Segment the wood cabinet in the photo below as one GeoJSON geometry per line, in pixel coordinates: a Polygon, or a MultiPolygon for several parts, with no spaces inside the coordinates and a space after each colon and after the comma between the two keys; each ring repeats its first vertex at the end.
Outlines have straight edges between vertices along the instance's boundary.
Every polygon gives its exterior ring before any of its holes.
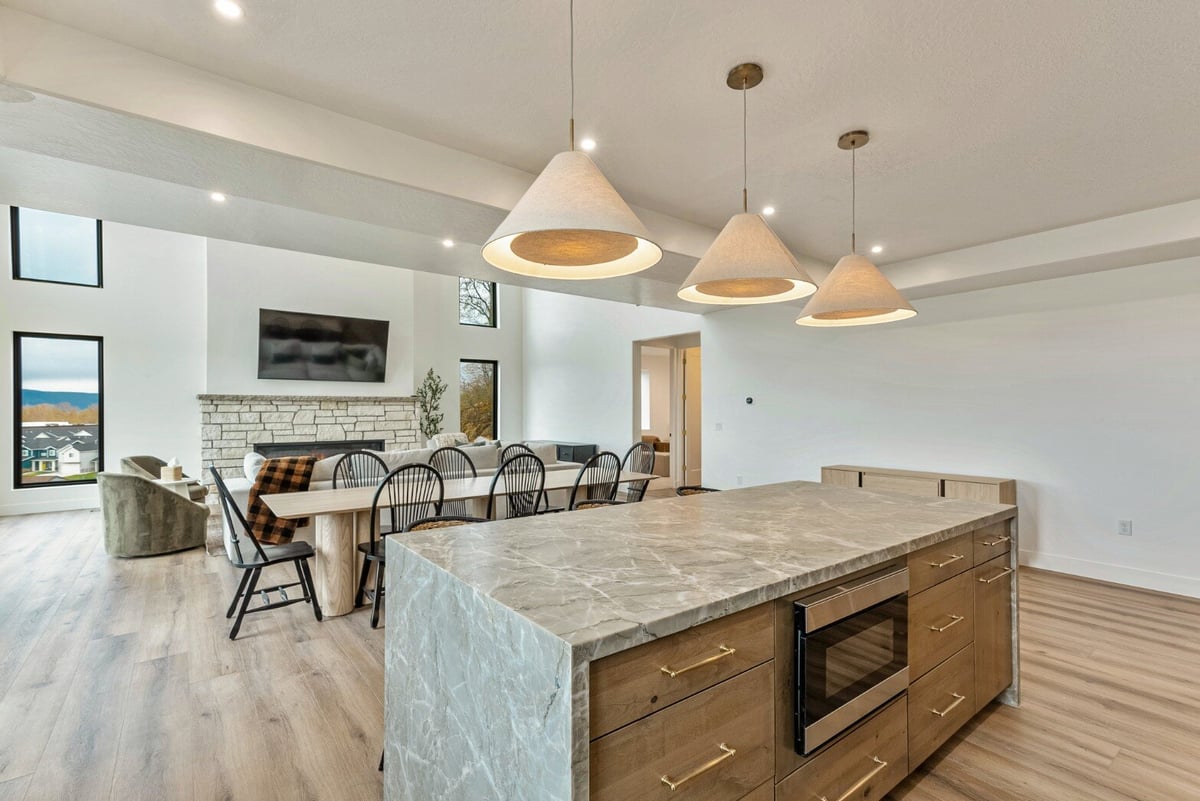
{"type": "Polygon", "coordinates": [[[973,564],[979,565],[998,557],[1007,554],[1011,551],[1011,537],[1009,533],[1009,527],[1007,523],[999,523],[977,530],[973,536],[973,564]]]}
{"type": "Polygon", "coordinates": [[[963,649],[911,685],[908,694],[908,749],[909,769],[913,770],[975,715],[974,653],[972,644],[963,649]]]}
{"type": "Polygon", "coordinates": [[[909,598],[908,611],[909,626],[908,639],[909,646],[910,682],[914,682],[973,641],[975,636],[974,605],[972,574],[965,572],[909,598]]]}
{"type": "Polygon", "coordinates": [[[971,534],[965,534],[953,539],[910,554],[908,560],[910,597],[920,593],[932,586],[955,576],[969,569],[973,564],[973,546],[971,534]]]}
{"type": "Polygon", "coordinates": [[[822,468],[822,483],[910,494],[972,500],[990,503],[1015,505],[1017,501],[1016,481],[1011,479],[850,465],[830,465],[822,468]]]}
{"type": "Polygon", "coordinates": [[[975,665],[976,709],[981,708],[996,697],[1013,683],[1013,602],[1012,583],[1014,572],[1008,555],[1002,555],[975,568],[971,574],[974,597],[975,631],[975,665]]]}
{"type": "Polygon", "coordinates": [[[861,477],[861,488],[885,492],[894,492],[922,496],[937,497],[941,495],[941,480],[934,476],[904,475],[863,471],[861,477]]]}

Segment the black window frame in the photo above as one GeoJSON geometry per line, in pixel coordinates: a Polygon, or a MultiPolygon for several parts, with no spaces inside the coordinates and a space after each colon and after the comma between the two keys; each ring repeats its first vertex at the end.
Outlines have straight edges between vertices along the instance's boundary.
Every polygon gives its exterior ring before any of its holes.
{"type": "MultiPolygon", "coordinates": [[[[493,373],[492,390],[492,430],[491,435],[488,439],[495,440],[499,439],[499,361],[494,359],[460,358],[459,388],[460,394],[460,416],[461,414],[461,392],[462,388],[461,367],[464,363],[491,365],[493,373]]],[[[460,418],[460,429],[462,428],[460,418]]]]}
{"type": "Polygon", "coordinates": [[[459,325],[472,327],[498,329],[498,295],[496,283],[485,279],[477,279],[459,275],[458,294],[459,325]],[[490,323],[478,323],[464,322],[462,314],[462,281],[471,281],[488,284],[490,288],[490,323]]]}
{"type": "Polygon", "coordinates": [[[103,225],[102,220],[96,218],[96,283],[84,283],[23,276],[20,272],[20,231],[19,214],[21,207],[10,206],[10,235],[12,258],[12,276],[14,280],[26,281],[59,285],[102,289],[104,285],[103,278],[103,225]]]}
{"type": "Polygon", "coordinates": [[[104,403],[104,336],[18,331],[13,331],[13,384],[14,399],[13,412],[14,431],[13,464],[13,490],[34,490],[52,487],[96,485],[97,478],[27,485],[22,483],[21,454],[23,428],[22,424],[23,396],[21,382],[22,370],[21,339],[28,338],[91,341],[97,343],[97,358],[98,374],[97,378],[98,436],[97,474],[104,470],[106,445],[104,403]]]}

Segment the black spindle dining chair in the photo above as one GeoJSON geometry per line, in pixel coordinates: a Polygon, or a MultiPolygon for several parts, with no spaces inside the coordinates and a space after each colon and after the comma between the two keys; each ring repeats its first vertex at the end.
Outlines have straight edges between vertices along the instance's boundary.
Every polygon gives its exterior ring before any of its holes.
{"type": "Polygon", "coordinates": [[[615,453],[604,451],[590,457],[579,471],[571,491],[568,509],[573,510],[586,509],[621,504],[615,498],[621,470],[621,460],[615,453]]]}
{"type": "MultiPolygon", "coordinates": [[[[447,446],[438,449],[431,455],[429,463],[441,476],[443,481],[461,479],[476,478],[478,473],[470,457],[461,449],[453,446],[447,446]]],[[[443,516],[455,515],[464,516],[468,515],[467,500],[444,501],[442,511],[443,516]]]]}
{"type": "Polygon", "coordinates": [[[388,473],[388,469],[384,460],[372,452],[360,450],[344,454],[335,464],[333,476],[333,488],[349,488],[377,486],[388,473]]]}
{"type": "MultiPolygon", "coordinates": [[[[652,446],[645,442],[637,442],[628,449],[623,460],[623,470],[630,472],[649,474],[653,472],[655,454],[652,446]]],[[[650,479],[628,483],[626,491],[626,501],[630,503],[640,502],[644,500],[650,479]]]]}
{"type": "Polygon", "coordinates": [[[372,597],[371,628],[378,627],[380,602],[384,593],[385,551],[382,534],[403,532],[412,521],[440,513],[443,495],[443,482],[436,470],[425,464],[409,464],[395,469],[386,475],[379,484],[372,501],[370,535],[369,542],[358,544],[358,550],[363,553],[363,565],[355,601],[356,608],[363,605],[370,564],[375,563],[375,579],[372,597]],[[386,532],[381,528],[386,517],[386,532]]]}
{"type": "Polygon", "coordinates": [[[502,487],[506,500],[504,518],[524,517],[537,514],[545,493],[545,466],[541,459],[532,453],[518,453],[504,461],[493,478],[489,492],[486,517],[492,519],[496,510],[497,487],[503,483],[502,487]]]}
{"type": "Polygon", "coordinates": [[[512,443],[504,448],[500,455],[501,465],[510,458],[520,454],[534,454],[533,450],[523,443],[512,443]]]}

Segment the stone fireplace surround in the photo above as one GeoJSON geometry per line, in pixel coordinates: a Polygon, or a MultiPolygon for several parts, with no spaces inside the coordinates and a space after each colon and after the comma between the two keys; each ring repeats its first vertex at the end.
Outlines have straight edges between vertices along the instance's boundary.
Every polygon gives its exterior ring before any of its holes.
{"type": "MultiPolygon", "coordinates": [[[[400,450],[416,448],[423,444],[420,439],[416,401],[415,397],[253,395],[229,394],[203,394],[198,396],[201,407],[201,459],[206,483],[211,483],[206,470],[214,464],[223,477],[243,476],[243,458],[259,443],[364,440],[383,440],[385,450],[400,450]]],[[[219,511],[215,507],[210,519],[209,550],[213,552],[214,527],[217,544],[221,542],[219,511]]],[[[218,500],[215,491],[206,496],[210,506],[217,507],[218,500]]]]}

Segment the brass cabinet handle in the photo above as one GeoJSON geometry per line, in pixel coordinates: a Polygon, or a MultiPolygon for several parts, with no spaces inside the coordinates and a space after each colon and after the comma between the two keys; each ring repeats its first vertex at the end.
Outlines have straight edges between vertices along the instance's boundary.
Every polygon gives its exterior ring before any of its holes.
{"type": "Polygon", "coordinates": [[[929,567],[942,568],[962,559],[965,558],[965,555],[951,555],[949,559],[941,562],[928,562],[929,567]]]}
{"type": "Polygon", "coordinates": [[[736,755],[736,749],[731,748],[725,743],[720,743],[718,747],[723,753],[694,769],[688,773],[676,779],[672,779],[669,775],[663,775],[660,781],[673,791],[690,781],[712,769],[736,755]]]}
{"type": "Polygon", "coordinates": [[[692,664],[678,669],[673,669],[667,665],[660,668],[661,672],[672,678],[693,670],[713,663],[719,660],[736,653],[736,649],[728,647],[722,643],[719,648],[720,653],[710,657],[703,659],[692,664]]]}
{"type": "Polygon", "coordinates": [[[977,580],[981,583],[989,584],[999,580],[1014,572],[1013,568],[1006,567],[998,574],[991,578],[980,578],[977,580]]]}
{"type": "Polygon", "coordinates": [[[943,718],[956,708],[960,704],[965,700],[965,696],[957,693],[950,693],[954,700],[946,709],[941,711],[931,708],[929,711],[940,718],[943,718]]]}
{"type": "Polygon", "coordinates": [[[1011,541],[1011,536],[1005,535],[990,541],[984,540],[980,544],[986,547],[993,547],[1011,541]]]}
{"type": "MultiPolygon", "coordinates": [[[[874,768],[854,784],[834,801],[846,801],[857,793],[866,784],[883,770],[887,768],[889,763],[881,760],[875,755],[871,760],[876,764],[874,768]]],[[[818,796],[819,801],[829,801],[826,796],[818,796]]]]}
{"type": "Polygon", "coordinates": [[[964,620],[964,617],[951,614],[951,622],[945,625],[940,627],[932,625],[928,626],[929,630],[940,633],[945,631],[964,620]]]}

